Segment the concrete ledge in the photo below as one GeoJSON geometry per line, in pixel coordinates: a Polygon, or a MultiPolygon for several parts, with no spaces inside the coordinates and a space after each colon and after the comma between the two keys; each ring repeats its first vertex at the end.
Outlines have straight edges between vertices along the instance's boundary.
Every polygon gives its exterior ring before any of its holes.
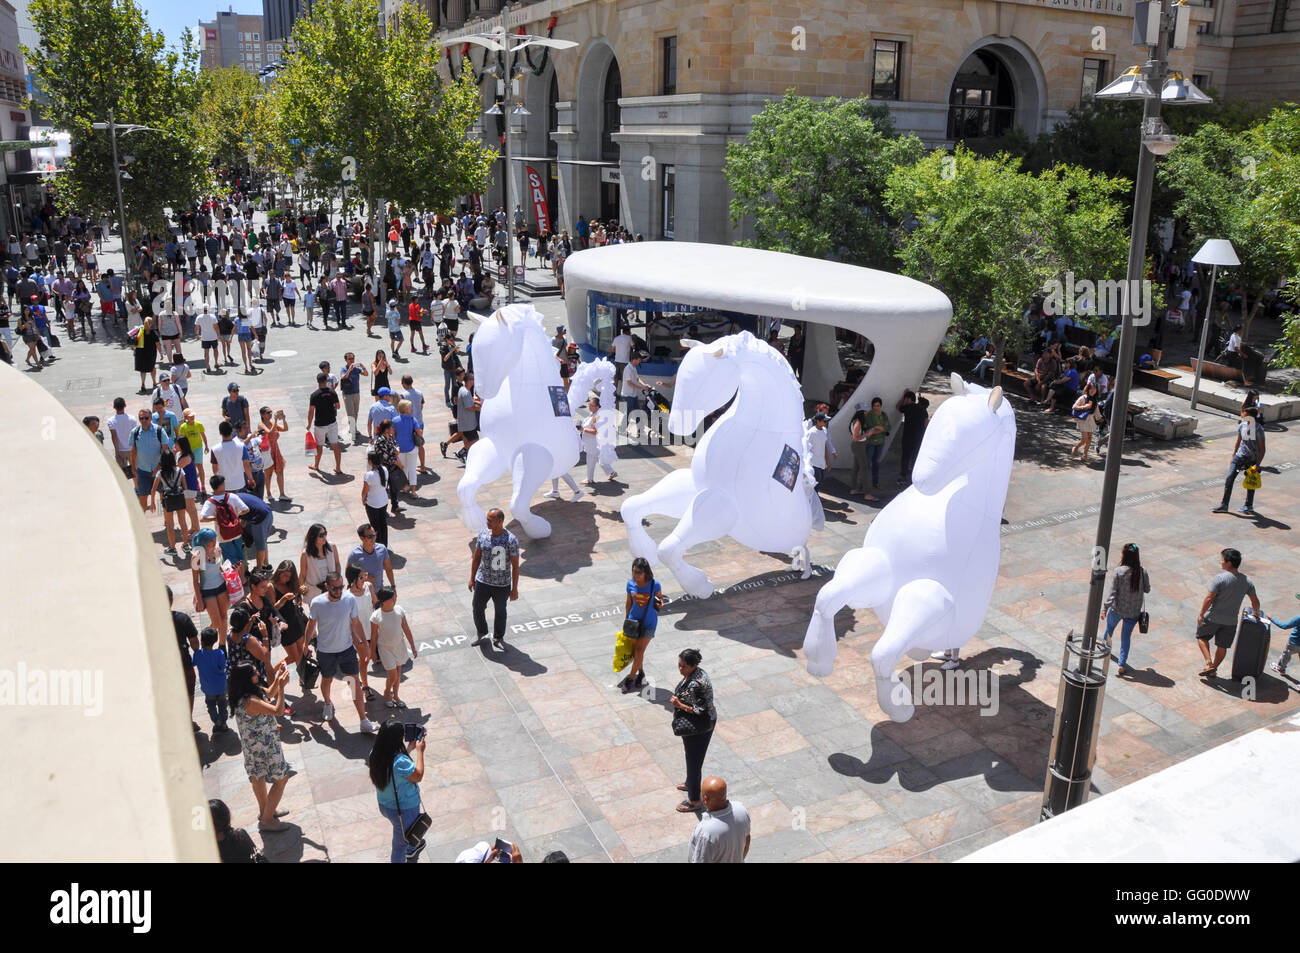
{"type": "Polygon", "coordinates": [[[1300,715],[1245,735],[1091,801],[1063,815],[1017,833],[960,859],[959,863],[1021,862],[1116,863],[1132,862],[1201,863],[1208,861],[1251,863],[1271,862],[1292,863],[1300,860],[1300,826],[1278,821],[1294,814],[1295,792],[1300,783],[1300,715]]]}
{"type": "Polygon", "coordinates": [[[1169,440],[1189,437],[1195,434],[1197,427],[1197,418],[1158,407],[1148,407],[1146,411],[1133,419],[1136,432],[1162,440],[1169,440]]]}
{"type": "MultiPolygon", "coordinates": [[[[1202,405],[1234,414],[1239,413],[1247,388],[1240,386],[1232,387],[1222,382],[1209,380],[1203,376],[1198,395],[1198,406],[1202,405]]],[[[1289,395],[1260,394],[1260,409],[1263,422],[1268,423],[1300,417],[1300,396],[1289,395]]],[[[1168,368],[1179,375],[1177,379],[1168,381],[1168,393],[1190,401],[1194,380],[1193,373],[1168,368]]]]}

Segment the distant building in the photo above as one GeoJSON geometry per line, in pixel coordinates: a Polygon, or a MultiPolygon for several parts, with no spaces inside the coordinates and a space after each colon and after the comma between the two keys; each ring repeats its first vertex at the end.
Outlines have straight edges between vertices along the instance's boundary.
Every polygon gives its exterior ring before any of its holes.
{"type": "MultiPolygon", "coordinates": [[[[0,0],[0,139],[7,143],[27,142],[31,135],[31,117],[26,107],[28,91],[27,69],[20,45],[20,27],[16,8],[7,0],[0,0]]],[[[17,231],[26,212],[40,207],[45,203],[44,176],[32,170],[32,160],[30,151],[9,145],[4,148],[4,159],[0,166],[0,185],[3,189],[4,201],[0,203],[0,231],[7,233],[17,231]]]]}
{"type": "Polygon", "coordinates": [[[310,11],[311,0],[263,0],[263,18],[265,27],[264,36],[268,41],[285,41],[291,34],[293,25],[298,17],[310,11]]]}
{"type": "Polygon", "coordinates": [[[264,31],[264,18],[259,15],[241,14],[228,11],[217,13],[214,22],[199,22],[200,67],[206,71],[226,67],[240,67],[257,76],[263,68],[281,60],[284,54],[284,41],[268,39],[264,31]]]}

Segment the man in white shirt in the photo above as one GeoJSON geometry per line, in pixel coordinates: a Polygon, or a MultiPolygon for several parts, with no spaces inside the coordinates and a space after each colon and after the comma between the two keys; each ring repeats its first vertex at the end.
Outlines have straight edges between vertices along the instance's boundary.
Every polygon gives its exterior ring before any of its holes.
{"type": "Polygon", "coordinates": [[[620,391],[620,402],[625,416],[624,423],[625,431],[628,425],[627,421],[631,414],[642,409],[642,394],[649,389],[647,385],[641,382],[638,371],[642,358],[640,352],[631,354],[629,362],[623,373],[620,391]]]}
{"type": "Polygon", "coordinates": [[[253,332],[263,354],[265,356],[265,344],[267,335],[266,314],[258,299],[255,297],[247,309],[247,314],[249,325],[253,332]]]}
{"type": "Polygon", "coordinates": [[[629,362],[633,341],[625,326],[620,328],[619,334],[612,339],[610,353],[616,366],[616,382],[621,381],[626,367],[629,362]]]}
{"type": "Polygon", "coordinates": [[[233,428],[228,420],[223,420],[219,426],[222,442],[211,449],[211,460],[215,473],[225,476],[227,491],[237,493],[253,483],[251,467],[243,444],[235,438],[233,428]]]}
{"type": "Polygon", "coordinates": [[[124,398],[118,397],[113,402],[114,414],[108,421],[106,425],[112,435],[116,460],[123,469],[128,472],[128,476],[135,477],[130,471],[130,434],[136,423],[135,419],[125,412],[126,403],[124,398]]]}
{"type": "Polygon", "coordinates": [[[1225,362],[1229,365],[1238,368],[1242,366],[1242,351],[1243,341],[1240,326],[1234,326],[1224,352],[1225,362]]]}
{"type": "Polygon", "coordinates": [[[708,777],[701,783],[701,795],[705,809],[690,839],[688,862],[693,863],[744,863],[751,843],[750,818],[741,802],[728,800],[726,782],[719,777],[708,777]]]}
{"type": "Polygon", "coordinates": [[[210,313],[208,306],[204,304],[202,312],[195,316],[195,336],[201,343],[205,360],[205,370],[213,374],[218,370],[213,361],[219,361],[219,342],[218,320],[216,316],[210,313]]]}
{"type": "Polygon", "coordinates": [[[163,371],[158,374],[159,383],[153,394],[154,398],[161,398],[164,402],[166,411],[175,415],[178,420],[185,409],[186,403],[180,392],[173,384],[172,377],[170,371],[163,371]]]}

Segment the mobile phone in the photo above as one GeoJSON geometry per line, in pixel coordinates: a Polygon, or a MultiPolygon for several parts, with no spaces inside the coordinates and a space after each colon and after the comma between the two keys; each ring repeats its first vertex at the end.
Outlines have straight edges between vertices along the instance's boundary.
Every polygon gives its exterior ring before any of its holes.
{"type": "Polygon", "coordinates": [[[413,723],[408,723],[404,725],[404,742],[409,743],[416,742],[425,736],[426,730],[423,726],[413,723]]]}
{"type": "Polygon", "coordinates": [[[498,837],[493,845],[498,852],[498,858],[496,862],[503,863],[510,863],[511,861],[513,846],[509,843],[498,837]]]}

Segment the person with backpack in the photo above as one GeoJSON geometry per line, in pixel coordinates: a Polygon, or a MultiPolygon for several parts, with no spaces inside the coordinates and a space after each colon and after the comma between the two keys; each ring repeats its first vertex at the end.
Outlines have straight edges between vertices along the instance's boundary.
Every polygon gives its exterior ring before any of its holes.
{"type": "Polygon", "coordinates": [[[273,512],[260,496],[251,492],[241,491],[234,494],[248,508],[246,513],[241,517],[245,532],[244,539],[248,540],[256,556],[255,566],[270,570],[268,546],[269,535],[274,529],[273,512]]]}
{"type": "Polygon", "coordinates": [[[215,522],[222,555],[241,571],[245,560],[243,540],[244,527],[241,517],[249,511],[248,504],[234,491],[227,491],[225,477],[218,473],[209,478],[212,492],[200,511],[200,522],[215,522]]]}
{"type": "Polygon", "coordinates": [[[190,527],[187,512],[185,472],[176,464],[175,456],[170,448],[163,448],[160,454],[159,462],[149,497],[148,512],[156,512],[156,500],[159,494],[162,498],[168,546],[163,550],[165,556],[177,557],[175,522],[179,521],[182,540],[187,556],[191,550],[188,540],[190,533],[198,531],[198,526],[190,527]]]}
{"type": "Polygon", "coordinates": [[[143,408],[138,415],[139,424],[132,429],[128,438],[131,471],[135,479],[135,491],[142,510],[147,510],[154,490],[156,473],[160,463],[162,452],[171,447],[171,441],[164,429],[154,423],[151,412],[143,408]]]}

